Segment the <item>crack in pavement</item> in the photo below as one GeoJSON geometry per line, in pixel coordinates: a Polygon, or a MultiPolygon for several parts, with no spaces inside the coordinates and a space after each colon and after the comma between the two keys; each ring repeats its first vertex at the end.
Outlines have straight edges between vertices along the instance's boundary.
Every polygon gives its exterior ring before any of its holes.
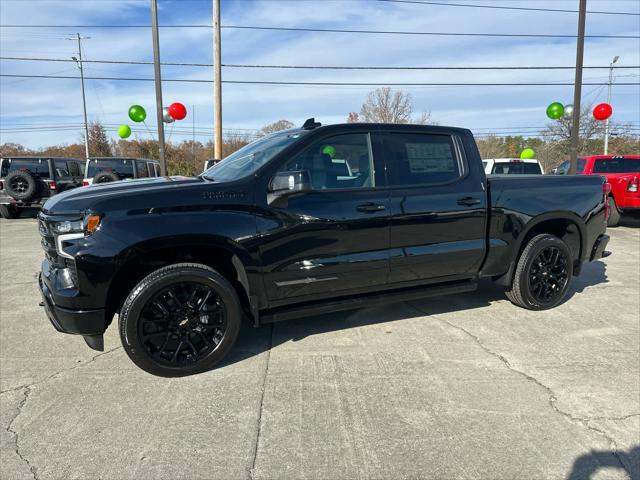
{"type": "MultiPolygon", "coordinates": [[[[549,397],[549,404],[554,411],[573,422],[581,425],[590,431],[598,434],[606,439],[609,443],[613,455],[619,463],[622,469],[629,473],[633,470],[627,467],[619,454],[617,443],[611,436],[602,430],[589,424],[590,421],[597,419],[605,419],[606,417],[585,418],[576,416],[559,408],[557,404],[558,400],[552,389],[534,377],[524,372],[513,367],[509,361],[502,355],[492,350],[485,345],[478,336],[474,335],[463,327],[452,323],[436,314],[430,314],[422,310],[409,302],[404,302],[409,306],[424,315],[432,317],[456,329],[461,331],[474,340],[480,348],[488,354],[500,360],[509,370],[522,376],[528,380],[534,383],[546,391],[549,397]]],[[[623,419],[635,416],[640,414],[633,414],[620,418],[623,419]]]]}
{"type": "Polygon", "coordinates": [[[91,357],[88,361],[76,364],[71,367],[56,372],[39,381],[5,390],[0,393],[1,394],[23,390],[23,398],[17,406],[17,413],[10,421],[5,430],[13,436],[15,446],[14,451],[18,456],[28,467],[34,479],[39,480],[37,469],[21,451],[19,445],[19,432],[12,427],[16,420],[21,414],[29,398],[34,386],[43,384],[63,374],[78,368],[82,368],[93,362],[98,358],[123,347],[119,346],[104,352],[101,352],[91,357]]]}
{"type": "Polygon", "coordinates": [[[269,370],[270,362],[271,350],[273,346],[274,324],[272,322],[271,327],[269,349],[268,349],[266,362],[261,391],[259,414],[258,416],[256,429],[257,431],[253,456],[252,464],[249,470],[248,475],[249,480],[253,480],[261,435],[262,431],[262,419],[264,403],[264,397],[267,378],[269,370]]]}
{"type": "Polygon", "coordinates": [[[13,435],[14,443],[14,451],[18,456],[28,467],[34,479],[39,480],[36,467],[32,465],[28,459],[21,453],[19,445],[19,435],[17,431],[13,429],[13,424],[20,415],[24,406],[27,402],[30,394],[32,390],[30,386],[23,387],[23,398],[18,405],[16,413],[7,426],[6,431],[13,435]]]}

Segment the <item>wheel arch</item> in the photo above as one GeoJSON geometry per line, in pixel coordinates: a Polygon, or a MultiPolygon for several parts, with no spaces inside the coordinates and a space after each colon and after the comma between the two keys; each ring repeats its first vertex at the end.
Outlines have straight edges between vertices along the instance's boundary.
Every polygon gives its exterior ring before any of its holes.
{"type": "Polygon", "coordinates": [[[150,240],[130,247],[119,255],[122,260],[109,285],[106,298],[106,317],[110,323],[135,285],[151,272],[170,264],[187,262],[204,264],[216,270],[228,280],[236,290],[243,308],[248,314],[252,313],[250,300],[252,293],[246,269],[251,259],[250,255],[238,244],[227,239],[212,237],[192,237],[188,236],[183,238],[170,237],[150,240]]]}
{"type": "Polygon", "coordinates": [[[579,274],[579,270],[586,247],[586,236],[584,223],[580,217],[570,212],[549,212],[538,216],[529,221],[514,244],[514,247],[509,268],[505,274],[497,278],[495,282],[500,285],[507,286],[511,285],[517,262],[530,239],[537,235],[545,233],[552,234],[563,240],[567,245],[572,255],[574,274],[579,274]]]}

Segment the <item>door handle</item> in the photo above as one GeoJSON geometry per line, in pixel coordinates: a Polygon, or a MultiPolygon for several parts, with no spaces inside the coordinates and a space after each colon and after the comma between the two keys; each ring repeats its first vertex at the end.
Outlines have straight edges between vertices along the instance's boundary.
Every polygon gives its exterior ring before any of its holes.
{"type": "Polygon", "coordinates": [[[467,206],[471,206],[476,205],[481,203],[481,200],[477,198],[471,197],[466,197],[456,200],[459,205],[467,206]]]}
{"type": "Polygon", "coordinates": [[[372,213],[385,210],[386,206],[379,204],[375,204],[371,202],[369,203],[363,204],[356,207],[356,210],[360,212],[371,213],[372,213]]]}

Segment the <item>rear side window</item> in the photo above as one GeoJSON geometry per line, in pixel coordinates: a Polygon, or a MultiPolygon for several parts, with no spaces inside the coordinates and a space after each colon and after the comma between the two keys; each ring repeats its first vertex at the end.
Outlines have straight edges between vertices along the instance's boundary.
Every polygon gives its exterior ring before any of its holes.
{"type": "Polygon", "coordinates": [[[57,179],[62,180],[67,180],[71,178],[71,174],[69,170],[70,165],[67,162],[67,160],[61,159],[54,159],[53,162],[56,173],[57,179]]]}
{"type": "Polygon", "coordinates": [[[594,173],[631,173],[640,172],[640,159],[634,159],[619,157],[621,158],[599,159],[595,159],[593,170],[594,173]]]}
{"type": "Polygon", "coordinates": [[[51,178],[48,161],[47,159],[34,158],[26,159],[19,159],[3,158],[0,173],[0,177],[6,177],[10,172],[23,170],[31,172],[35,176],[39,178],[51,178]]]}
{"type": "Polygon", "coordinates": [[[147,162],[147,166],[148,174],[149,177],[154,177],[156,176],[154,166],[155,165],[151,162],[147,162]]]}
{"type": "Polygon", "coordinates": [[[149,176],[149,174],[147,168],[146,163],[141,161],[136,161],[136,164],[137,178],[145,178],[149,176]]]}
{"type": "Polygon", "coordinates": [[[385,158],[387,162],[389,171],[388,184],[392,186],[445,183],[461,177],[461,169],[456,153],[452,137],[448,135],[420,134],[408,133],[390,133],[385,136],[385,158]]]}
{"type": "Polygon", "coordinates": [[[494,164],[492,171],[493,174],[542,174],[539,164],[535,163],[515,162],[501,162],[494,164]]]}
{"type": "Polygon", "coordinates": [[[158,164],[153,164],[155,172],[155,176],[160,176],[161,172],[158,164]]]}
{"type": "Polygon", "coordinates": [[[95,177],[97,173],[104,171],[116,174],[120,179],[133,178],[133,161],[129,159],[110,159],[108,160],[90,160],[87,171],[87,178],[91,178],[95,177]]]}

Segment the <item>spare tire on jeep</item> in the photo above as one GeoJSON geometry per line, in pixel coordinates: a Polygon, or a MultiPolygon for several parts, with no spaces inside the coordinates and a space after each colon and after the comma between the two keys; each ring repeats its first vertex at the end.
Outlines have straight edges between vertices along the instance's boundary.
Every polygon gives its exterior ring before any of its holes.
{"type": "Polygon", "coordinates": [[[101,171],[94,176],[93,181],[94,184],[101,183],[103,183],[115,181],[119,181],[120,179],[115,173],[106,171],[101,171]]]}
{"type": "Polygon", "coordinates": [[[31,200],[37,192],[38,185],[33,174],[27,170],[17,170],[9,173],[4,180],[5,191],[12,197],[17,200],[26,201],[31,200]]]}

